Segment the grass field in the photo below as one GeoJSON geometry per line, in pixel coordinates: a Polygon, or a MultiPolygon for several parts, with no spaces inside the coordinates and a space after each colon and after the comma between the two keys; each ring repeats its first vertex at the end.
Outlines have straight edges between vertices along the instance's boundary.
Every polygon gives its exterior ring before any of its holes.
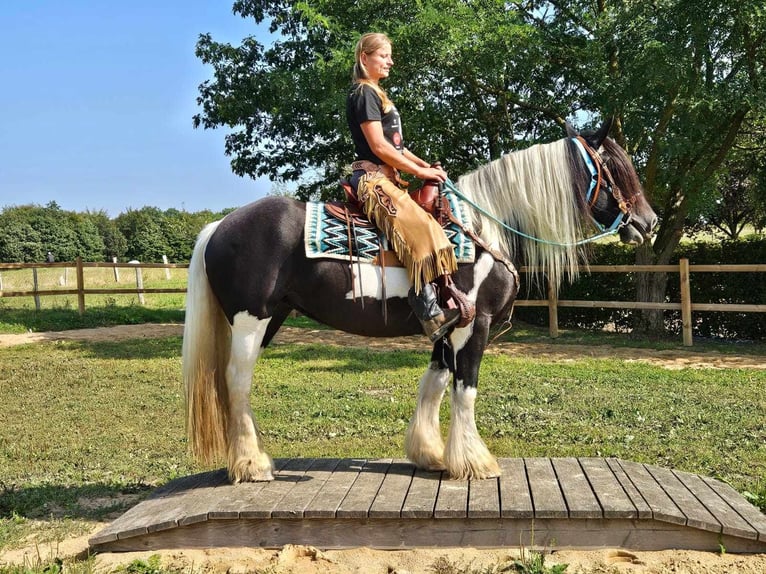
{"type": "MultiPolygon", "coordinates": [[[[40,297],[40,312],[36,308],[34,298],[30,296],[0,298],[0,333],[19,333],[34,331],[62,330],[124,324],[136,324],[148,322],[184,322],[185,293],[145,294],[142,305],[137,293],[115,294],[86,295],[86,310],[84,315],[79,314],[76,295],[48,295],[40,297]]],[[[119,281],[115,280],[114,270],[109,268],[85,268],[84,273],[84,284],[86,289],[133,289],[136,285],[136,273],[134,269],[119,268],[119,281]]],[[[182,289],[186,287],[187,269],[150,269],[142,269],[144,289],[182,289]]],[[[75,268],[40,268],[38,272],[38,290],[63,290],[76,288],[75,268]]],[[[6,291],[29,291],[33,289],[32,271],[28,269],[0,271],[2,279],[2,289],[6,291]]]]}
{"type": "MultiPolygon", "coordinates": [[[[142,493],[175,477],[201,470],[186,454],[180,382],[180,337],[115,343],[64,343],[31,345],[0,349],[0,502],[0,549],[19,543],[44,522],[43,535],[55,538],[87,525],[124,505],[124,497],[142,493]]],[[[766,370],[697,370],[673,371],[645,364],[586,359],[570,363],[551,363],[540,357],[487,356],[482,366],[477,415],[480,431],[497,456],[615,456],[713,476],[727,481],[761,507],[766,508],[766,370]]],[[[428,353],[408,351],[382,352],[359,348],[285,344],[270,348],[256,368],[252,403],[273,457],[402,457],[404,432],[415,403],[417,380],[430,359],[428,353]]],[[[449,408],[446,400],[442,414],[446,422],[449,408]]]]}

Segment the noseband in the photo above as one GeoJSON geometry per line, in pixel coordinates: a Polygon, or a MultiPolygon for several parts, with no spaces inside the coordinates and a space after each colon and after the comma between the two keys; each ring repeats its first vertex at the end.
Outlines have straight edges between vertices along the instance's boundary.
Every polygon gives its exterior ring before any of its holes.
{"type": "Polygon", "coordinates": [[[610,193],[619,206],[620,213],[608,228],[596,220],[591,213],[591,217],[599,230],[604,231],[613,231],[628,224],[632,218],[630,201],[625,200],[610,171],[600,154],[589,145],[582,136],[571,137],[591,174],[591,180],[586,196],[586,201],[591,209],[594,206],[603,187],[610,193]]]}

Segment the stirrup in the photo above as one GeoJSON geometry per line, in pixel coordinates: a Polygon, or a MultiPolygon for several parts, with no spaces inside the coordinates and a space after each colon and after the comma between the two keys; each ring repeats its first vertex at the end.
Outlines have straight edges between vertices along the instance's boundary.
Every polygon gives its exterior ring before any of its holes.
{"type": "Polygon", "coordinates": [[[438,318],[431,319],[426,321],[421,321],[424,330],[430,341],[434,343],[446,336],[458,322],[461,318],[461,314],[459,309],[445,309],[442,314],[443,319],[439,322],[438,318]]]}

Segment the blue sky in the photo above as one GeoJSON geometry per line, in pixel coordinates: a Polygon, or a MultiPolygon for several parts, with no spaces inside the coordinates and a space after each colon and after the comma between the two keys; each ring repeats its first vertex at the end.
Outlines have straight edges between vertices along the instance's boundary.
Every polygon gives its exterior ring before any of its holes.
{"type": "Polygon", "coordinates": [[[231,13],[232,0],[134,0],[127,2],[71,0],[8,0],[0,4],[0,206],[57,203],[66,211],[105,210],[113,218],[125,210],[151,206],[195,211],[240,206],[271,192],[271,182],[235,176],[223,151],[225,131],[193,129],[192,117],[197,111],[197,86],[211,75],[211,69],[203,65],[193,54],[200,33],[210,33],[215,40],[237,44],[246,36],[266,37],[266,28],[231,13]]]}

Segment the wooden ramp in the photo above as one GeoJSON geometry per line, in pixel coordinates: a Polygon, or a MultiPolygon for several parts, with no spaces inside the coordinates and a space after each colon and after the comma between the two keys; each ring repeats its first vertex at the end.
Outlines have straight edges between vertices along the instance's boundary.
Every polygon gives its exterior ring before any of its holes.
{"type": "Polygon", "coordinates": [[[229,484],[223,469],[177,479],[158,489],[151,497],[134,507],[88,541],[96,551],[125,551],[234,546],[280,547],[286,544],[304,544],[326,549],[364,546],[387,549],[459,546],[485,547],[612,548],[651,550],[674,548],[718,551],[722,544],[728,552],[766,552],[766,516],[725,483],[698,475],[616,459],[584,458],[501,459],[502,477],[480,481],[445,481],[439,472],[422,472],[406,461],[347,459],[276,459],[276,480],[268,483],[229,484]]]}

